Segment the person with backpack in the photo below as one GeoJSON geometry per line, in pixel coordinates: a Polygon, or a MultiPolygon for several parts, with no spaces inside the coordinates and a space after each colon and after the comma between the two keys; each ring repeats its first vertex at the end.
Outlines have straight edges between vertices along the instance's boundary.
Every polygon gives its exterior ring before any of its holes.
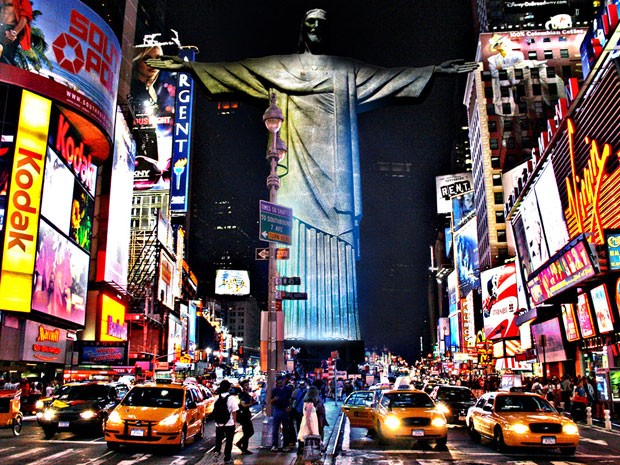
{"type": "Polygon", "coordinates": [[[213,416],[216,427],[215,432],[215,446],[214,451],[216,455],[220,456],[222,443],[225,439],[224,452],[224,464],[232,464],[232,450],[235,431],[235,425],[237,413],[239,409],[238,398],[230,393],[231,383],[227,380],[223,380],[220,384],[217,392],[218,396],[214,405],[213,416]]]}
{"type": "Polygon", "coordinates": [[[239,410],[236,419],[241,426],[243,434],[241,438],[235,445],[241,450],[243,455],[250,455],[253,453],[248,450],[249,440],[254,435],[254,429],[252,421],[252,414],[250,410],[251,406],[257,403],[251,394],[250,379],[245,379],[240,382],[241,390],[239,397],[239,410]]]}

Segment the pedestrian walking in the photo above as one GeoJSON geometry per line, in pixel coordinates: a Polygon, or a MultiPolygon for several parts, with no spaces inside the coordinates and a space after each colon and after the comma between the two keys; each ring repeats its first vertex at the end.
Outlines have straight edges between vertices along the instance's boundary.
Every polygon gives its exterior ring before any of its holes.
{"type": "Polygon", "coordinates": [[[252,421],[252,415],[250,407],[256,404],[256,400],[252,397],[251,392],[250,381],[246,379],[241,381],[240,385],[242,390],[239,395],[239,408],[236,419],[241,426],[242,430],[242,437],[236,444],[243,455],[249,455],[253,453],[248,450],[249,440],[254,435],[254,429],[252,421]]]}
{"type": "Polygon", "coordinates": [[[276,378],[276,385],[272,391],[270,400],[272,408],[273,425],[272,432],[272,452],[283,451],[288,453],[289,435],[289,425],[290,421],[289,416],[290,399],[292,394],[292,389],[290,385],[284,383],[284,379],[281,375],[276,378]],[[280,428],[282,428],[283,442],[283,450],[279,446],[280,428]]]}
{"type": "Polygon", "coordinates": [[[216,435],[214,453],[219,456],[221,453],[222,442],[225,442],[224,447],[224,464],[232,464],[232,449],[235,430],[236,417],[239,407],[238,402],[238,398],[230,393],[231,383],[227,380],[222,380],[217,391],[218,397],[215,402],[214,410],[213,414],[216,427],[215,431],[216,435]]]}
{"type": "Polygon", "coordinates": [[[308,390],[304,399],[303,410],[303,414],[298,435],[298,440],[300,445],[298,450],[303,452],[305,463],[310,464],[312,460],[308,460],[308,455],[304,450],[305,444],[308,438],[312,436],[320,437],[319,424],[316,406],[319,402],[318,388],[311,386],[308,390]]]}

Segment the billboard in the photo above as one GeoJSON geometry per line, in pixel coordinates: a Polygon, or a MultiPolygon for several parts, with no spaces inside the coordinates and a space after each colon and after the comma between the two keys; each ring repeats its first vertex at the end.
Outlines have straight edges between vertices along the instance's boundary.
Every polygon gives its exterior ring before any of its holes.
{"type": "Polygon", "coordinates": [[[60,84],[65,87],[65,94],[58,99],[70,101],[73,106],[79,108],[101,126],[111,139],[113,130],[118,84],[120,71],[121,51],[120,45],[110,26],[87,6],[78,0],[67,0],[60,2],[53,0],[32,0],[32,9],[36,12],[29,26],[31,41],[24,40],[11,55],[5,54],[2,61],[20,69],[14,73],[0,72],[0,76],[12,74],[6,78],[17,84],[41,93],[55,99],[54,86],[46,86],[44,82],[60,84]],[[31,71],[47,79],[39,81],[34,80],[21,70],[31,71]]]}
{"type": "Polygon", "coordinates": [[[513,263],[492,269],[483,271],[480,276],[484,331],[487,340],[496,339],[515,338],[519,336],[519,331],[516,321],[516,314],[519,308],[517,294],[516,267],[513,263]]]}
{"type": "Polygon", "coordinates": [[[474,217],[463,226],[454,236],[454,250],[455,268],[457,272],[459,291],[459,295],[465,295],[472,290],[479,286],[479,260],[477,230],[477,219],[474,217]]]}
{"type": "Polygon", "coordinates": [[[127,324],[125,321],[125,314],[126,308],[124,304],[105,294],[101,294],[100,318],[98,340],[103,341],[119,342],[127,340],[127,324]]]}
{"type": "Polygon", "coordinates": [[[437,214],[450,214],[452,211],[452,207],[451,198],[456,195],[462,194],[473,189],[472,172],[464,172],[464,173],[436,176],[436,187],[437,209],[437,214]]]}
{"type": "Polygon", "coordinates": [[[575,317],[574,304],[562,304],[562,317],[564,328],[564,333],[566,336],[567,341],[572,342],[577,340],[580,338],[577,326],[577,321],[575,317]]]}
{"type": "Polygon", "coordinates": [[[596,317],[599,333],[607,333],[614,330],[614,321],[611,308],[610,303],[605,284],[601,284],[590,291],[594,313],[596,317]]]}
{"type": "Polygon", "coordinates": [[[39,219],[43,180],[43,172],[46,153],[51,104],[50,100],[23,90],[8,196],[7,195],[6,217],[11,219],[5,222],[2,267],[0,271],[0,309],[30,313],[32,293],[32,276],[37,248],[37,226],[39,219]]]}
{"type": "Polygon", "coordinates": [[[595,332],[594,327],[590,305],[586,294],[579,294],[577,299],[576,310],[577,319],[578,321],[581,334],[584,339],[589,338],[595,336],[595,332]]]}
{"type": "Polygon", "coordinates": [[[533,339],[536,347],[537,357],[539,363],[558,362],[562,362],[566,361],[566,354],[564,348],[558,316],[550,320],[537,324],[532,324],[531,326],[533,339]]]}
{"type": "Polygon", "coordinates": [[[31,279],[32,299],[32,309],[60,319],[66,320],[79,325],[83,325],[85,320],[85,309],[87,293],[89,262],[89,255],[60,233],[43,218],[39,222],[39,232],[36,253],[34,280],[31,279]]]}
{"type": "Polygon", "coordinates": [[[90,365],[124,366],[126,358],[126,343],[91,341],[77,341],[80,347],[79,354],[79,364],[90,365]]]}
{"type": "Polygon", "coordinates": [[[135,167],[135,153],[136,147],[124,118],[119,108],[117,112],[117,119],[115,131],[114,155],[111,173],[107,230],[105,249],[100,243],[99,254],[105,253],[105,259],[98,258],[98,263],[104,264],[103,277],[98,270],[98,279],[103,281],[114,282],[123,287],[127,287],[129,257],[130,227],[133,189],[133,175],[135,167]]]}
{"type": "Polygon", "coordinates": [[[248,271],[244,270],[216,270],[215,289],[215,295],[233,295],[235,296],[250,295],[250,283],[248,271]]]}
{"type": "Polygon", "coordinates": [[[475,191],[471,190],[467,192],[453,196],[451,200],[452,202],[452,232],[457,231],[475,215],[474,192],[475,191]]]}

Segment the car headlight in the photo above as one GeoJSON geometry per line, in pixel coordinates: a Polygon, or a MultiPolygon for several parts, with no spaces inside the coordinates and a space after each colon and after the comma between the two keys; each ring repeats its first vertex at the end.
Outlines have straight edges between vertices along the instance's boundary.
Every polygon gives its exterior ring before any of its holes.
{"type": "Polygon", "coordinates": [[[161,420],[159,423],[160,426],[172,426],[176,424],[178,420],[179,416],[179,414],[173,414],[161,420]]]}
{"type": "Polygon", "coordinates": [[[524,434],[528,432],[529,430],[528,426],[524,424],[520,423],[515,423],[517,424],[510,425],[510,429],[517,434],[524,434]]]}
{"type": "Polygon", "coordinates": [[[432,419],[431,424],[433,427],[437,427],[438,428],[446,426],[447,423],[445,418],[437,416],[432,419]]]}
{"type": "Polygon", "coordinates": [[[80,413],[80,415],[81,418],[86,420],[94,418],[97,415],[95,411],[91,410],[86,410],[80,413]]]}
{"type": "Polygon", "coordinates": [[[400,425],[401,423],[398,417],[394,416],[388,416],[385,420],[384,422],[387,428],[392,429],[392,430],[397,429],[400,425]]]}
{"type": "Polygon", "coordinates": [[[568,423],[564,424],[562,429],[563,433],[570,435],[574,435],[579,434],[579,431],[577,425],[573,423],[568,423]]]}
{"type": "Polygon", "coordinates": [[[438,403],[436,406],[438,411],[443,414],[445,415],[449,415],[451,411],[449,407],[446,404],[442,403],[438,403]]]}
{"type": "Polygon", "coordinates": [[[35,404],[35,408],[39,410],[43,409],[45,404],[44,403],[43,401],[39,400],[37,400],[35,404]]]}
{"type": "Polygon", "coordinates": [[[47,421],[51,421],[54,419],[55,415],[53,411],[49,409],[43,412],[42,418],[47,421]]]}
{"type": "Polygon", "coordinates": [[[107,426],[110,426],[114,424],[122,424],[122,420],[119,414],[115,409],[109,416],[107,420],[107,426]]]}

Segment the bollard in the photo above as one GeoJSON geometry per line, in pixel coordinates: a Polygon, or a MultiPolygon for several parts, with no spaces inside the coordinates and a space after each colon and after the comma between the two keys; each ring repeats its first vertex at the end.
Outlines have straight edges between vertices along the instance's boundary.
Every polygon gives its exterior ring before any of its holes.
{"type": "Polygon", "coordinates": [[[586,408],[586,421],[587,425],[592,426],[592,408],[593,407],[589,406],[587,407],[586,408]]]}
{"type": "Polygon", "coordinates": [[[261,444],[261,448],[271,448],[273,444],[272,433],[273,417],[269,416],[263,420],[262,429],[261,444]]]}
{"type": "Polygon", "coordinates": [[[612,429],[610,414],[610,410],[609,409],[605,409],[604,412],[604,419],[605,429],[611,431],[612,429]]]}

